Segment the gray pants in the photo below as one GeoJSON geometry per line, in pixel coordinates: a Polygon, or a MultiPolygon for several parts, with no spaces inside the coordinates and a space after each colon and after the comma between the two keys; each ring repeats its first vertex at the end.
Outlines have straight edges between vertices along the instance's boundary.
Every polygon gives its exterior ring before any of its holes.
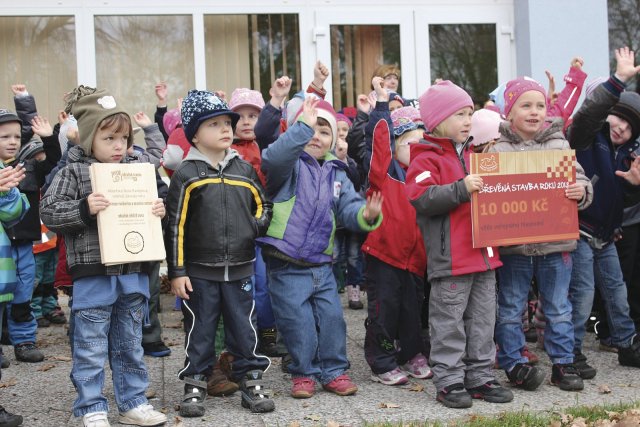
{"type": "Polygon", "coordinates": [[[431,342],[430,362],[434,376],[433,381],[438,391],[456,383],[463,384],[467,388],[477,387],[495,379],[492,371],[496,354],[496,350],[493,338],[496,314],[496,282],[494,270],[458,276],[432,279],[429,306],[429,319],[431,342]]]}

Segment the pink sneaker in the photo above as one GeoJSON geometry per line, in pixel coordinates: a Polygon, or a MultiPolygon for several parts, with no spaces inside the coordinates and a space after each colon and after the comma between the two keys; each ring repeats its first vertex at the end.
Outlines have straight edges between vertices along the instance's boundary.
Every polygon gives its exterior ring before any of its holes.
{"type": "Polygon", "coordinates": [[[315,392],[315,382],[312,378],[306,377],[296,377],[292,379],[293,383],[291,390],[291,397],[302,399],[303,398],[309,398],[313,396],[315,392]]]}
{"type": "Polygon", "coordinates": [[[422,379],[427,379],[432,377],[433,375],[428,365],[427,359],[420,353],[419,353],[406,363],[399,368],[408,375],[415,378],[422,379]]]}
{"type": "Polygon", "coordinates": [[[409,379],[398,367],[392,370],[384,373],[378,374],[372,373],[371,378],[372,381],[381,383],[385,385],[402,385],[408,383],[409,379]]]}
{"type": "Polygon", "coordinates": [[[325,390],[329,391],[341,396],[346,396],[355,394],[357,392],[358,388],[351,380],[349,376],[345,374],[339,376],[329,383],[322,386],[325,390]]]}

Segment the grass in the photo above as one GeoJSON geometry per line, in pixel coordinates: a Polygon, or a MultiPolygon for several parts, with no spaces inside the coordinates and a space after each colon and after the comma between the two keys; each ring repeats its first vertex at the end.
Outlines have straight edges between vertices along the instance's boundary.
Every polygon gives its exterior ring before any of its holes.
{"type": "Polygon", "coordinates": [[[460,419],[446,422],[436,421],[388,423],[366,423],[365,427],[547,427],[553,424],[559,426],[570,426],[572,422],[567,422],[568,419],[583,418],[588,425],[598,420],[609,420],[611,412],[620,413],[632,409],[640,409],[640,401],[592,406],[575,406],[556,411],[548,411],[536,413],[532,412],[507,412],[493,416],[487,416],[473,415],[460,419]]]}

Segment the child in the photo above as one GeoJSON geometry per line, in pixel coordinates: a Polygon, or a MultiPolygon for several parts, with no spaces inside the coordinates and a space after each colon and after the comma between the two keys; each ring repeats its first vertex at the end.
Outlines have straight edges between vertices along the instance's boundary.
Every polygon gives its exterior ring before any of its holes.
{"type": "MultiPolygon", "coordinates": [[[[499,270],[498,317],[496,328],[496,339],[499,347],[498,362],[514,385],[529,390],[535,390],[544,380],[544,372],[539,368],[533,366],[521,352],[525,345],[525,339],[522,327],[522,311],[526,305],[532,278],[536,277],[543,311],[546,316],[544,347],[552,362],[551,383],[566,391],[583,390],[583,381],[573,363],[573,328],[570,321],[571,307],[567,299],[572,266],[570,253],[577,247],[574,239],[556,242],[509,246],[499,249],[504,266],[499,270]]],[[[501,136],[497,143],[490,148],[490,152],[548,150],[566,150],[571,149],[562,132],[564,120],[556,119],[549,123],[545,122],[547,107],[546,91],[540,84],[530,79],[518,78],[507,83],[504,95],[506,121],[501,124],[500,131],[501,136]]],[[[577,209],[584,209],[591,204],[593,189],[581,166],[576,164],[576,182],[570,183],[565,192],[566,197],[577,202],[577,209]]]]}
{"type": "MultiPolygon", "coordinates": [[[[58,172],[42,200],[41,218],[49,230],[63,234],[67,252],[67,261],[73,282],[73,334],[71,378],[78,394],[73,406],[73,414],[86,426],[108,426],[108,402],[102,392],[105,362],[109,359],[120,423],[143,426],[163,425],[167,419],[165,415],[153,409],[144,395],[149,384],[141,343],[143,321],[148,317],[149,279],[142,262],[105,266],[101,262],[96,215],[111,203],[104,195],[92,191],[89,166],[94,163],[119,163],[125,161],[127,148],[134,142],[130,117],[107,91],[84,87],[73,90],[77,99],[71,108],[79,128],[79,144],[69,150],[68,164],[58,172]]],[[[151,208],[152,214],[163,218],[165,210],[161,199],[156,199],[151,208]]]]}
{"type": "MultiPolygon", "coordinates": [[[[372,371],[371,380],[387,385],[407,384],[409,376],[422,379],[431,377],[426,357],[421,352],[422,342],[420,313],[424,297],[423,284],[426,267],[426,256],[421,234],[416,222],[415,213],[404,192],[405,169],[409,164],[408,151],[408,140],[400,141],[403,135],[411,136],[412,131],[417,130],[417,125],[405,115],[396,113],[392,131],[398,137],[395,141],[390,131],[389,123],[394,115],[389,113],[388,101],[389,95],[382,86],[382,77],[374,77],[372,82],[377,94],[377,102],[366,128],[367,144],[373,145],[369,177],[370,187],[368,192],[380,191],[386,200],[383,209],[385,219],[380,228],[368,234],[362,250],[367,254],[366,265],[366,276],[368,316],[366,322],[365,357],[372,371]]],[[[418,139],[423,133],[419,131],[418,139]]]]}
{"type": "MultiPolygon", "coordinates": [[[[25,175],[24,168],[6,167],[0,163],[0,257],[3,265],[0,280],[0,331],[2,327],[3,313],[7,304],[13,297],[13,293],[17,285],[17,281],[15,264],[12,256],[10,243],[4,231],[4,226],[19,222],[29,208],[28,199],[15,188],[25,175]]],[[[7,140],[14,140],[20,141],[20,122],[17,116],[5,110],[0,110],[0,142],[0,150],[7,140]]],[[[0,426],[17,426],[22,424],[22,416],[13,414],[7,411],[0,404],[0,426]]],[[[0,381],[2,376],[0,367],[0,381]]]]}
{"type": "Polygon", "coordinates": [[[382,219],[380,213],[382,200],[379,194],[374,194],[366,203],[354,190],[344,171],[345,163],[337,159],[330,151],[337,142],[337,130],[335,112],[329,103],[308,97],[296,122],[263,152],[262,166],[267,178],[267,193],[274,201],[274,217],[266,237],[260,239],[266,264],[272,303],[278,329],[293,360],[287,367],[293,378],[291,394],[294,398],[309,398],[314,394],[316,380],[320,381],[324,389],[342,396],[354,394],[358,389],[345,372],[349,366],[346,355],[346,326],[331,265],[335,224],[338,220],[346,227],[353,230],[370,231],[378,227],[382,219]]]}
{"type": "Polygon", "coordinates": [[[612,344],[618,348],[618,361],[622,366],[640,367],[640,343],[633,320],[629,317],[629,307],[626,288],[614,242],[621,238],[620,229],[622,224],[625,193],[638,195],[639,187],[638,170],[640,163],[635,154],[640,146],[640,94],[624,91],[626,84],[640,72],[640,66],[634,66],[635,53],[626,47],[615,51],[616,71],[606,82],[596,87],[576,114],[569,130],[569,140],[576,153],[578,159],[585,168],[586,175],[592,179],[595,195],[593,204],[579,214],[580,231],[581,237],[573,257],[574,268],[572,273],[569,297],[573,310],[573,323],[575,330],[575,343],[574,350],[581,374],[591,378],[596,375],[596,370],[587,364],[586,356],[582,353],[582,344],[586,330],[585,325],[592,308],[595,286],[599,289],[608,316],[612,344]]]}
{"type": "Polygon", "coordinates": [[[431,349],[430,358],[438,400],[446,406],[454,408],[467,408],[472,406],[472,397],[496,403],[510,402],[514,395],[496,381],[492,371],[495,352],[493,337],[495,318],[495,269],[502,264],[491,248],[473,249],[472,242],[470,205],[471,193],[482,189],[482,177],[466,174],[469,159],[468,140],[474,103],[470,96],[462,89],[449,81],[443,81],[430,87],[419,99],[421,118],[429,131],[418,144],[410,144],[411,162],[407,174],[405,189],[411,203],[417,211],[417,221],[423,235],[427,258],[427,275],[431,283],[429,306],[429,324],[431,335],[431,349]]]}
{"type": "Polygon", "coordinates": [[[266,231],[271,219],[271,203],[266,200],[257,174],[251,165],[240,158],[236,150],[231,149],[234,130],[239,118],[238,114],[230,110],[225,102],[211,92],[191,90],[182,105],[182,121],[186,138],[194,145],[172,177],[167,201],[169,220],[167,233],[168,271],[173,293],[183,299],[182,306],[187,334],[185,344],[186,361],[178,376],[185,382],[183,399],[180,408],[180,415],[187,417],[199,417],[205,413],[204,401],[207,393],[207,381],[215,360],[215,334],[220,316],[224,316],[225,346],[233,357],[232,380],[239,383],[242,406],[257,413],[274,411],[275,405],[268,390],[264,389],[263,372],[270,366],[270,359],[255,353],[258,342],[251,278],[255,253],[255,239],[266,231]]]}

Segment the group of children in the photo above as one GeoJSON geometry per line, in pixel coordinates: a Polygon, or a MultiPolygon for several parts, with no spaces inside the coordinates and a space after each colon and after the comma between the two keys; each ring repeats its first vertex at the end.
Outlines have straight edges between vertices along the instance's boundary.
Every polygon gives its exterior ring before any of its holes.
{"type": "MultiPolygon", "coordinates": [[[[474,103],[465,90],[446,80],[433,85],[418,98],[419,111],[397,95],[399,72],[392,67],[372,78],[372,94],[360,98],[354,125],[323,99],[327,68],[318,61],[310,87],[285,103],[293,82],[285,75],[274,82],[268,104],[254,89],[235,89],[228,103],[223,93],[191,89],[176,111],[159,104],[156,116],[158,134],[147,141],[147,150],[134,146],[131,118],[108,91],[79,86],[66,98],[75,129],[65,146],[45,140],[55,134],[44,118],[32,120],[32,130],[42,138],[47,159],[12,163],[20,148],[22,119],[7,110],[0,111],[0,218],[4,230],[12,230],[32,213],[64,241],[64,263],[73,285],[71,339],[73,362],[71,378],[78,394],[72,410],[84,426],[109,426],[107,400],[103,393],[104,363],[109,359],[120,424],[158,426],[168,421],[144,397],[149,381],[142,354],[168,355],[159,333],[144,344],[143,327],[153,324],[157,263],[101,264],[96,215],[110,206],[110,199],[91,190],[90,164],[152,161],[171,172],[169,189],[158,176],[159,198],[151,203],[151,214],[164,218],[168,273],[173,293],[181,299],[185,333],[185,365],[177,375],[185,383],[179,413],[187,418],[204,415],[206,395],[240,392],[241,405],[258,414],[276,409],[264,375],[272,362],[261,350],[262,331],[270,331],[273,346],[278,338],[288,354],[284,368],[291,374],[291,397],[311,398],[318,387],[344,397],[359,390],[347,373],[346,327],[336,281],[345,268],[335,266],[335,249],[348,257],[349,306],[358,309],[359,286],[366,286],[368,307],[364,354],[374,381],[391,386],[433,377],[438,400],[447,407],[468,408],[476,398],[496,403],[512,401],[513,392],[499,383],[493,370],[496,359],[513,386],[534,391],[546,375],[527,358],[521,317],[534,276],[545,325],[544,347],[553,364],[551,383],[565,390],[582,390],[582,379],[596,375],[580,348],[596,285],[601,290],[621,365],[640,367],[640,341],[630,318],[624,282],[613,243],[621,226],[625,195],[636,193],[640,180],[640,161],[633,156],[640,133],[640,95],[624,91],[625,83],[640,72],[631,50],[616,50],[617,71],[588,97],[565,134],[564,120],[547,120],[552,107],[545,88],[528,77],[507,82],[501,102],[504,121],[475,116],[478,133],[473,138],[474,103]],[[564,192],[580,212],[581,240],[490,248],[472,247],[470,195],[483,189],[482,177],[468,172],[472,150],[503,151],[562,150],[577,149],[577,178],[564,192]],[[215,350],[217,339],[225,341],[224,373],[215,350]],[[66,163],[51,176],[41,200],[39,190],[62,156],[66,163]],[[349,247],[362,243],[363,260],[349,247]],[[423,315],[425,296],[428,300],[428,326],[423,315]],[[34,180],[33,188],[23,186],[28,177],[34,180]],[[215,334],[221,322],[224,339],[215,334]],[[336,229],[347,230],[336,240],[336,229]],[[429,346],[422,341],[427,328],[429,346]]],[[[17,350],[35,351],[35,318],[28,307],[33,285],[25,291],[19,280],[35,281],[20,264],[22,255],[41,234],[38,220],[38,236],[11,237],[10,231],[0,233],[6,261],[0,293],[0,311],[13,298],[9,320],[31,325],[11,337],[17,350]]],[[[151,121],[140,113],[133,117],[148,133],[151,121]]],[[[155,89],[160,101],[166,100],[166,86],[155,89]]],[[[0,416],[13,416],[12,426],[22,421],[1,409],[0,416]]],[[[570,117],[564,109],[554,116],[570,117]]]]}

